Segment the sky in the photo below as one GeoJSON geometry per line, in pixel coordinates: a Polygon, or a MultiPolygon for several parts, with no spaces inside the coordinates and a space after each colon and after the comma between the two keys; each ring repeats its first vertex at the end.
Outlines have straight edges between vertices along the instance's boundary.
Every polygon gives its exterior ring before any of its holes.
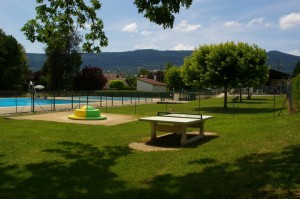
{"type": "MultiPolygon", "coordinates": [[[[100,0],[102,5],[101,10],[97,12],[97,16],[103,20],[105,33],[108,38],[108,47],[102,48],[102,52],[121,52],[142,49],[171,50],[192,50],[206,44],[216,44],[229,41],[240,42],[244,42],[251,45],[255,44],[267,51],[276,50],[286,53],[300,56],[300,0],[193,0],[193,3],[189,9],[181,8],[180,13],[175,15],[175,21],[173,29],[164,29],[162,26],[152,23],[141,14],[139,14],[133,0],[100,0]]],[[[25,35],[20,30],[27,21],[34,18],[36,14],[35,9],[37,5],[35,0],[0,0],[0,27],[7,35],[11,35],[17,39],[24,47],[27,53],[44,53],[44,45],[38,42],[32,43],[26,39],[25,35]]]]}

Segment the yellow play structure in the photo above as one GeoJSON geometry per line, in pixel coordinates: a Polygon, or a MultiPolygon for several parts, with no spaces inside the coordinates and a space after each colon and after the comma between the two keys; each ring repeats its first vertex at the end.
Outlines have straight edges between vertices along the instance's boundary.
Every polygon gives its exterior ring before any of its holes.
{"type": "Polygon", "coordinates": [[[101,116],[100,111],[99,109],[95,109],[94,107],[90,106],[84,106],[79,109],[75,109],[74,114],[75,115],[69,115],[68,117],[69,119],[78,120],[104,120],[108,118],[105,116],[101,116]]]}

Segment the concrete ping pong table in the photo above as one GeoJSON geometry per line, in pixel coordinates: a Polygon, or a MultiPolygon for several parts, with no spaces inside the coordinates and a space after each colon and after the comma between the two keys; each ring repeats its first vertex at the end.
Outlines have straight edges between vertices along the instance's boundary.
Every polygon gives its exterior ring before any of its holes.
{"type": "Polygon", "coordinates": [[[204,115],[183,114],[173,113],[172,113],[164,115],[160,116],[160,115],[157,116],[140,118],[139,121],[143,121],[150,122],[151,126],[151,141],[154,141],[156,138],[156,133],[157,131],[168,132],[172,132],[177,134],[181,134],[181,139],[180,144],[183,145],[193,142],[200,139],[204,137],[204,124],[205,120],[212,118],[212,116],[204,115]],[[199,128],[199,135],[189,139],[187,139],[187,129],[188,127],[195,128],[199,128]]]}

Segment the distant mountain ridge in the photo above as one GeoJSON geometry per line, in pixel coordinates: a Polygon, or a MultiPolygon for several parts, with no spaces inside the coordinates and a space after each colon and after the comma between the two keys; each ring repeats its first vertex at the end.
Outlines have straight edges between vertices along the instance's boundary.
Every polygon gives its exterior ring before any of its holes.
{"type": "MultiPolygon", "coordinates": [[[[192,54],[193,51],[161,51],[149,49],[147,50],[139,50],[124,52],[105,52],[98,54],[94,54],[82,53],[82,66],[88,65],[93,66],[100,67],[104,72],[109,73],[137,74],[139,68],[144,68],[150,70],[155,70],[164,69],[166,63],[170,63],[177,66],[181,66],[184,62],[184,58],[192,54]]],[[[268,57],[267,64],[271,65],[272,69],[278,70],[287,73],[291,73],[296,65],[299,60],[300,62],[300,56],[296,56],[284,53],[277,51],[271,51],[267,53],[268,57]]],[[[44,63],[46,59],[45,54],[41,54],[27,53],[27,57],[31,71],[36,71],[40,70],[44,63]]]]}

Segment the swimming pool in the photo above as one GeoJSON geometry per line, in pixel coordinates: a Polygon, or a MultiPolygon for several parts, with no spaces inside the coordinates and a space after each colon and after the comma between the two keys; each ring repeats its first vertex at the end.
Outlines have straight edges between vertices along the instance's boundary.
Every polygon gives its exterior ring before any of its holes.
{"type": "MultiPolygon", "coordinates": [[[[31,106],[32,104],[31,98],[0,98],[0,107],[4,107],[21,106],[31,106]]],[[[35,105],[49,105],[54,104],[54,100],[52,99],[45,99],[35,98],[34,101],[35,105]]],[[[72,100],[62,99],[55,99],[55,104],[71,104],[72,102],[72,100]]],[[[79,101],[77,100],[73,100],[73,103],[79,103],[79,101]]]]}
{"type": "Polygon", "coordinates": [[[143,97],[140,98],[136,97],[120,97],[104,96],[74,96],[73,99],[76,100],[92,100],[101,101],[99,100],[103,101],[107,100],[124,101],[129,101],[133,100],[131,101],[138,100],[145,100],[145,98],[143,97]]]}
{"type": "MultiPolygon", "coordinates": [[[[74,96],[72,101],[72,96],[67,99],[60,99],[56,98],[55,100],[50,98],[46,99],[40,98],[35,98],[34,101],[35,106],[47,105],[51,105],[56,104],[56,105],[65,104],[83,104],[89,102],[89,103],[93,102],[118,101],[139,101],[146,100],[146,98],[125,97],[116,97],[96,96],[74,96]]],[[[0,107],[12,107],[21,106],[19,107],[27,106],[31,106],[32,102],[30,97],[23,97],[19,98],[0,98],[0,107]]]]}

